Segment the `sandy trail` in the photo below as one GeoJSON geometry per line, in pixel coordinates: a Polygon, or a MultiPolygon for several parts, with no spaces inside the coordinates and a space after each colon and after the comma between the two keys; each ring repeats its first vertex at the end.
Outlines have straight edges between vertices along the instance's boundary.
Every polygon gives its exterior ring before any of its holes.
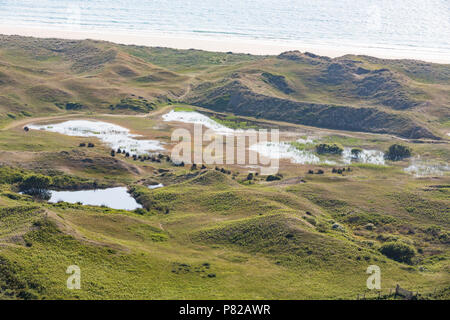
{"type": "MultiPolygon", "coordinates": [[[[86,116],[86,114],[63,114],[59,115],[40,117],[28,118],[17,120],[7,124],[7,125],[0,129],[3,131],[16,128],[22,126],[24,126],[30,123],[52,120],[67,119],[67,118],[82,117],[86,116]]],[[[119,117],[133,117],[140,118],[151,117],[155,117],[160,115],[168,111],[168,109],[173,108],[173,106],[169,105],[158,109],[152,112],[143,114],[98,114],[99,116],[112,117],[110,118],[119,117]]]]}

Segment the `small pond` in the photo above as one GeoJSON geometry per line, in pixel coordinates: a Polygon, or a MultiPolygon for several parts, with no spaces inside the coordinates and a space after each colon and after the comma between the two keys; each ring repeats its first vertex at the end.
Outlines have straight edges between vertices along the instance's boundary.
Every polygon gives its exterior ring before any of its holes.
{"type": "Polygon", "coordinates": [[[160,183],[161,184],[149,185],[148,188],[151,189],[156,189],[164,187],[164,185],[160,183]]]}
{"type": "Polygon", "coordinates": [[[141,135],[131,134],[129,129],[108,122],[85,120],[71,120],[60,123],[44,125],[29,125],[30,129],[50,131],[71,136],[86,137],[96,137],[115,150],[119,148],[131,152],[129,153],[144,154],[150,151],[159,151],[164,149],[161,143],[156,140],[150,140],[138,139],[141,135]]]}
{"type": "Polygon", "coordinates": [[[82,203],[83,205],[104,206],[115,209],[132,210],[143,207],[127,192],[127,187],[116,187],[114,188],[92,190],[70,191],[49,191],[51,194],[50,203],[56,203],[60,201],[71,203],[82,203]]]}

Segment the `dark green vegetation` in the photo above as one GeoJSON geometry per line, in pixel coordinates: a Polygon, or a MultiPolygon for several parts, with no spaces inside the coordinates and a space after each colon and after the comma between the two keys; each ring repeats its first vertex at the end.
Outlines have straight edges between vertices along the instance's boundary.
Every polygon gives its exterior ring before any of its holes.
{"type": "Polygon", "coordinates": [[[180,111],[194,110],[197,106],[179,102],[190,102],[214,110],[214,119],[232,128],[283,127],[287,131],[300,128],[262,119],[282,120],[339,129],[389,133],[410,138],[441,138],[441,142],[409,141],[382,135],[316,130],[320,142],[312,144],[292,143],[298,149],[311,151],[320,143],[326,153],[339,153],[346,146],[356,154],[363,149],[387,150],[393,143],[404,145],[425,158],[449,161],[446,133],[448,129],[448,66],[414,61],[381,60],[369,57],[349,56],[334,59],[292,52],[273,57],[117,45],[105,42],[52,40],[0,36],[0,299],[318,299],[355,298],[366,291],[367,266],[377,264],[382,270],[382,289],[387,290],[399,284],[404,288],[428,294],[434,299],[449,299],[450,192],[448,175],[416,178],[402,171],[408,161],[388,162],[386,166],[350,163],[336,175],[330,165],[301,165],[282,162],[279,174],[265,176],[241,166],[189,164],[176,166],[167,159],[137,159],[112,149],[95,138],[73,137],[37,130],[23,130],[30,123],[49,123],[71,119],[102,120],[120,125],[145,138],[161,140],[170,151],[170,134],[176,125],[161,121],[161,115],[173,108],[180,111]],[[143,208],[129,211],[61,202],[54,204],[18,192],[28,188],[66,190],[102,188],[125,185],[143,208]],[[68,290],[66,268],[77,264],[82,270],[81,290],[68,290]],[[147,186],[160,184],[165,187],[151,190],[147,186]]]}
{"type": "Polygon", "coordinates": [[[316,146],[316,152],[319,154],[335,154],[339,155],[343,153],[344,150],[343,150],[342,146],[341,146],[337,144],[320,144],[316,146]]]}
{"type": "Polygon", "coordinates": [[[380,249],[380,252],[387,256],[388,257],[400,262],[403,262],[410,263],[412,258],[415,256],[415,249],[409,245],[399,242],[390,242],[383,244],[380,249]]]}
{"type": "Polygon", "coordinates": [[[385,154],[386,158],[390,160],[395,161],[403,160],[403,159],[411,157],[412,153],[412,151],[409,147],[397,144],[395,144],[390,146],[388,150],[385,154]]]}
{"type": "Polygon", "coordinates": [[[137,112],[141,112],[146,113],[154,109],[154,105],[141,97],[140,99],[130,98],[126,98],[121,100],[118,104],[110,106],[111,110],[129,110],[137,112]]]}

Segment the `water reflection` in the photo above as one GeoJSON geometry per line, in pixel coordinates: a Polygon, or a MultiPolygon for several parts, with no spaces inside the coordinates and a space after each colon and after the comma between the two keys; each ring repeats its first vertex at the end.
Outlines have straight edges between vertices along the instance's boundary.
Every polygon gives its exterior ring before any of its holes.
{"type": "Polygon", "coordinates": [[[75,191],[50,191],[51,195],[49,202],[52,203],[56,203],[60,201],[71,203],[81,203],[85,205],[104,206],[115,209],[132,210],[143,207],[127,192],[127,188],[123,187],[115,187],[115,188],[75,191]]]}

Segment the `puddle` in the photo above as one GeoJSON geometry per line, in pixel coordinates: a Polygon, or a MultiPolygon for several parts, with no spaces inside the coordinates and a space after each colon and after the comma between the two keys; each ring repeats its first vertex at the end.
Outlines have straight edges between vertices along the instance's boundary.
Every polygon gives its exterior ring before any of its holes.
{"type": "Polygon", "coordinates": [[[372,164],[379,165],[385,165],[384,152],[376,150],[368,150],[362,149],[362,151],[356,156],[351,153],[352,148],[344,148],[344,150],[342,156],[342,161],[346,164],[351,164],[352,162],[372,164]]]}
{"type": "Polygon", "coordinates": [[[76,203],[80,202],[84,205],[103,206],[115,209],[132,210],[143,207],[127,192],[127,188],[122,187],[92,190],[72,191],[49,191],[51,194],[50,203],[56,203],[60,201],[71,203],[76,203]]]}
{"type": "Polygon", "coordinates": [[[304,144],[315,144],[316,142],[316,138],[308,137],[304,138],[300,138],[296,140],[297,143],[304,144]]]}
{"type": "Polygon", "coordinates": [[[250,146],[249,150],[254,151],[265,157],[273,159],[290,159],[291,163],[302,164],[318,164],[322,162],[319,157],[313,154],[312,152],[304,150],[299,150],[288,143],[280,143],[262,142],[250,146]]]}
{"type": "Polygon", "coordinates": [[[415,158],[410,161],[410,165],[403,170],[417,177],[436,176],[442,176],[445,174],[450,172],[450,165],[430,160],[422,160],[419,158],[415,158]]]}
{"type": "Polygon", "coordinates": [[[159,151],[164,149],[161,143],[156,140],[138,140],[137,137],[142,137],[139,135],[131,134],[129,129],[110,123],[100,121],[78,120],[71,120],[62,123],[46,125],[29,125],[29,129],[42,130],[59,133],[71,136],[86,137],[96,137],[115,150],[119,148],[138,154],[144,154],[150,151],[159,151]]]}
{"type": "Polygon", "coordinates": [[[153,185],[149,185],[148,188],[151,189],[156,189],[164,187],[164,185],[160,183],[161,184],[153,185]]]}
{"type": "Polygon", "coordinates": [[[169,122],[173,121],[186,123],[191,124],[200,124],[207,128],[212,130],[220,134],[224,135],[233,134],[237,132],[242,132],[242,130],[235,130],[227,127],[223,125],[204,115],[194,111],[177,111],[171,110],[170,112],[162,116],[163,120],[169,122]]]}

